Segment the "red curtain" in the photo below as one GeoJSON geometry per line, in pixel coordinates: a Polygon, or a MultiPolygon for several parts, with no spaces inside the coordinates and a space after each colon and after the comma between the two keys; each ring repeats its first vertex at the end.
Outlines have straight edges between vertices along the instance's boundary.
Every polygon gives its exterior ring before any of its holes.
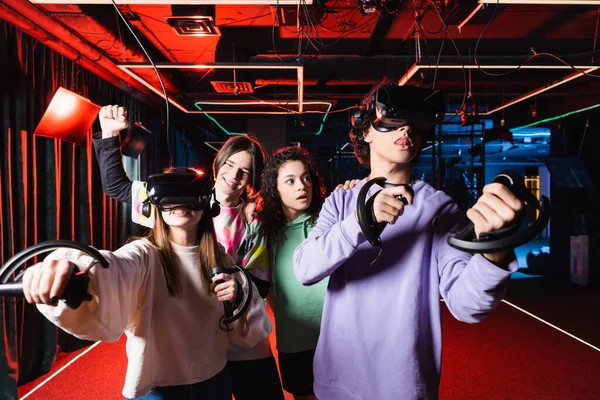
{"type": "MultiPolygon", "coordinates": [[[[57,87],[61,86],[90,98],[95,104],[120,104],[129,107],[131,117],[137,120],[161,114],[151,110],[117,89],[10,26],[0,21],[0,154],[0,260],[2,264],[19,251],[38,242],[54,239],[76,240],[104,249],[113,249],[127,237],[131,225],[117,220],[129,221],[125,210],[103,194],[97,165],[90,138],[80,145],[32,135],[57,87]]],[[[34,307],[20,300],[3,299],[0,305],[2,332],[0,356],[0,398],[16,398],[16,385],[29,381],[48,371],[53,363],[57,350],[72,350],[86,344],[59,330],[43,318],[34,307]]],[[[141,160],[151,164],[151,159],[141,160]]]]}

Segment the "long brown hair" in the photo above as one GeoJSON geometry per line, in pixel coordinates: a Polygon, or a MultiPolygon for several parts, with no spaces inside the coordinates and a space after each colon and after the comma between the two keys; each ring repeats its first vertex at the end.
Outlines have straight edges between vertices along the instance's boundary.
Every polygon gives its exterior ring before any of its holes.
{"type": "MultiPolygon", "coordinates": [[[[180,295],[179,264],[179,259],[174,250],[171,244],[169,233],[169,227],[162,217],[161,213],[157,208],[155,211],[155,221],[154,228],[150,231],[146,237],[156,248],[159,256],[168,290],[171,296],[176,296],[180,295]]],[[[223,254],[217,242],[214,230],[213,221],[209,209],[205,208],[197,227],[197,235],[199,243],[198,248],[197,259],[199,267],[199,271],[203,283],[208,290],[210,286],[209,270],[220,264],[223,254]]]]}
{"type": "Polygon", "coordinates": [[[220,169],[230,157],[239,152],[244,151],[249,152],[252,157],[252,170],[250,176],[249,182],[246,188],[248,196],[252,198],[257,196],[261,188],[261,175],[263,171],[266,154],[263,148],[254,136],[249,135],[247,136],[238,136],[230,138],[222,147],[217,154],[213,163],[213,175],[215,180],[220,169]]]}

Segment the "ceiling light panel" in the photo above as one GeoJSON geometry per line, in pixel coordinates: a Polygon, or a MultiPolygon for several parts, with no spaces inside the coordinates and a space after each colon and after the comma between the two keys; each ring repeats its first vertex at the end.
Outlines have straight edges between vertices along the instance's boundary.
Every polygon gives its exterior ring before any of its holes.
{"type": "Polygon", "coordinates": [[[254,93],[254,91],[251,82],[244,82],[222,81],[212,81],[210,82],[217,93],[239,94],[248,93],[254,93]]]}
{"type": "Polygon", "coordinates": [[[190,16],[182,17],[178,16],[176,17],[168,17],[167,20],[168,24],[173,28],[177,35],[182,36],[221,36],[221,33],[219,29],[215,24],[213,18],[209,16],[190,16]]]}

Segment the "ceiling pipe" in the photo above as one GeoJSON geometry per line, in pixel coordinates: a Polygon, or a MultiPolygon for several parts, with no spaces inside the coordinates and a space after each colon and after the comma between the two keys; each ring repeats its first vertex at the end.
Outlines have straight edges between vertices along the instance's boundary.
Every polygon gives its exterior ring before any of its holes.
{"type": "Polygon", "coordinates": [[[149,97],[127,83],[117,78],[106,70],[82,55],[74,49],[42,29],[32,22],[0,2],[0,18],[1,18],[49,48],[63,55],[67,58],[77,63],[92,73],[121,89],[131,94],[135,97],[145,102],[156,103],[156,96],[149,97]]]}
{"type": "Polygon", "coordinates": [[[54,20],[42,11],[28,1],[18,0],[2,0],[0,1],[10,8],[53,36],[68,44],[70,48],[80,54],[79,58],[73,60],[83,65],[86,58],[90,63],[85,62],[87,66],[84,68],[89,69],[89,63],[95,64],[106,71],[122,83],[116,84],[114,78],[107,80],[129,93],[138,97],[140,93],[145,95],[144,101],[156,104],[156,99],[148,89],[130,77],[108,58],[85,42],[76,35],[54,20]]]}

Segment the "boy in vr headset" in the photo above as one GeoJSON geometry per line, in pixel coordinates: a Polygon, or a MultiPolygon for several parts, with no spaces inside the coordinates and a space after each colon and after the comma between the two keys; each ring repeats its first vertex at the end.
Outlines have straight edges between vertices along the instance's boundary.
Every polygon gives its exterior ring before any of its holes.
{"type": "MultiPolygon", "coordinates": [[[[423,181],[415,181],[411,175],[411,165],[424,145],[430,132],[440,120],[444,110],[443,95],[427,88],[381,85],[366,97],[360,109],[352,115],[352,129],[350,136],[358,161],[371,168],[371,174],[352,190],[336,191],[325,201],[316,226],[294,253],[295,275],[303,285],[312,285],[329,276],[320,334],[314,364],[316,397],[330,400],[343,399],[434,399],[438,397],[441,362],[441,324],[440,295],[456,319],[472,323],[481,321],[498,305],[504,295],[508,278],[518,267],[513,253],[473,255],[451,248],[446,240],[465,223],[464,215],[450,197],[423,181]],[[385,187],[371,186],[369,196],[379,192],[373,202],[372,213],[376,223],[388,222],[380,238],[385,248],[377,260],[378,249],[369,243],[361,230],[356,214],[358,193],[366,182],[377,177],[386,178],[385,187]]],[[[486,185],[477,204],[466,213],[478,233],[500,229],[515,220],[523,204],[501,184],[486,185]]]]}

